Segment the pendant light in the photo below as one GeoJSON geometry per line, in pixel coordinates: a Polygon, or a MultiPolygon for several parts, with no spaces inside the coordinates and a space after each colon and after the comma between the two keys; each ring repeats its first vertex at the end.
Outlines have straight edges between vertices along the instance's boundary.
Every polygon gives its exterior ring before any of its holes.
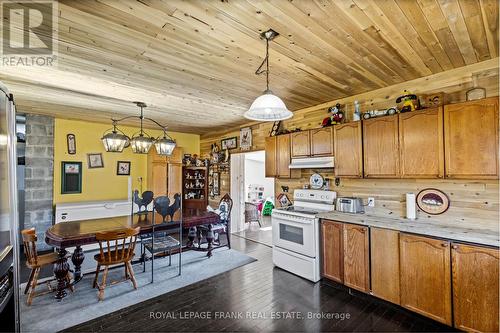
{"type": "Polygon", "coordinates": [[[266,55],[264,60],[254,74],[259,75],[265,73],[266,75],[266,89],[263,94],[255,99],[248,111],[245,112],[244,117],[251,120],[258,121],[276,121],[285,120],[291,118],[294,114],[289,110],[288,110],[284,102],[280,98],[273,94],[269,87],[269,42],[280,34],[275,31],[270,29],[261,34],[261,38],[266,39],[266,55]],[[265,63],[266,69],[262,69],[265,63]]]}
{"type": "Polygon", "coordinates": [[[107,152],[123,152],[123,149],[130,145],[134,153],[143,154],[147,154],[154,143],[158,155],[165,156],[170,156],[173,152],[176,146],[176,141],[169,136],[166,131],[167,128],[151,118],[144,117],[143,109],[148,106],[142,102],[133,102],[141,109],[140,116],[129,116],[119,119],[112,119],[113,128],[111,132],[105,133],[101,139],[107,152]],[[121,131],[117,127],[118,122],[131,118],[140,118],[140,131],[133,135],[131,139],[121,131]],[[147,120],[152,122],[159,126],[163,132],[163,137],[155,139],[145,132],[143,128],[143,120],[147,120]]]}
{"type": "Polygon", "coordinates": [[[106,152],[119,152],[121,153],[129,141],[129,138],[123,134],[118,132],[116,125],[116,121],[113,121],[113,128],[112,132],[103,135],[101,139],[104,145],[106,152]]]}
{"type": "Polygon", "coordinates": [[[141,111],[140,116],[140,130],[138,135],[133,135],[130,141],[131,147],[134,153],[144,154],[148,153],[150,148],[154,141],[152,138],[143,131],[143,118],[144,120],[143,112],[143,108],[147,107],[146,103],[138,102],[134,103],[139,107],[141,111]]]}

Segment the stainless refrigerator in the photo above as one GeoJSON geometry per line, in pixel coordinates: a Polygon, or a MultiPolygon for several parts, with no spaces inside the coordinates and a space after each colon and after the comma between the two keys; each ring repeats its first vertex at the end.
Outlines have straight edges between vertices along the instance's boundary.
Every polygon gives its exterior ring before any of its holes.
{"type": "Polygon", "coordinates": [[[15,110],[14,99],[5,86],[0,81],[0,322],[2,322],[2,330],[12,330],[19,331],[19,269],[18,265],[19,261],[19,249],[20,251],[18,231],[19,229],[18,223],[19,219],[18,214],[16,168],[17,164],[16,149],[16,139],[15,110]]]}

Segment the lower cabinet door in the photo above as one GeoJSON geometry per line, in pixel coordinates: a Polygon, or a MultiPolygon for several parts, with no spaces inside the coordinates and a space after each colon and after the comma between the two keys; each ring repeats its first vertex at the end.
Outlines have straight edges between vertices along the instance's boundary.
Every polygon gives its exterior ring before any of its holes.
{"type": "Polygon", "coordinates": [[[350,224],[344,224],[344,284],[349,287],[365,292],[369,292],[370,288],[369,255],[369,234],[368,227],[350,224]]]}
{"type": "Polygon", "coordinates": [[[490,248],[453,243],[452,246],[452,270],[453,292],[454,320],[454,326],[459,329],[467,331],[494,332],[499,332],[499,250],[490,248]]]}
{"type": "Polygon", "coordinates": [[[452,324],[451,307],[451,274],[450,245],[448,241],[441,240],[400,233],[400,270],[401,304],[404,307],[440,322],[450,325],[452,324]]]}
{"type": "Polygon", "coordinates": [[[371,279],[371,286],[372,294],[383,299],[396,304],[400,304],[400,283],[399,250],[399,232],[393,230],[377,228],[370,228],[370,237],[371,279]]]}
{"type": "Polygon", "coordinates": [[[321,230],[322,264],[322,276],[341,283],[343,282],[343,236],[342,232],[343,228],[343,224],[341,223],[327,220],[323,220],[321,224],[321,230]]]}

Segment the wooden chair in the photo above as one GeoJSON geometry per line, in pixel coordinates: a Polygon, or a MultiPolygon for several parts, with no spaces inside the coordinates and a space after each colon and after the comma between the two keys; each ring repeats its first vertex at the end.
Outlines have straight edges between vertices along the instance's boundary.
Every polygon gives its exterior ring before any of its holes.
{"type": "MultiPolygon", "coordinates": [[[[233,207],[233,202],[230,196],[226,193],[222,198],[219,203],[218,209],[220,210],[219,217],[220,215],[220,222],[212,225],[212,230],[214,234],[215,238],[213,244],[218,247],[223,246],[220,240],[220,235],[225,233],[227,242],[226,244],[229,249],[231,249],[230,236],[231,215],[232,205],[233,207]]],[[[200,228],[206,229],[206,226],[200,226],[200,228]]]]}
{"type": "Polygon", "coordinates": [[[134,253],[137,237],[140,231],[140,227],[135,228],[127,228],[113,231],[98,233],[96,235],[96,239],[99,243],[100,253],[95,255],[94,258],[97,262],[97,266],[93,285],[93,289],[97,286],[99,290],[98,297],[101,302],[104,298],[104,290],[106,286],[106,282],[109,266],[114,265],[124,264],[125,272],[125,281],[131,279],[134,289],[137,289],[137,284],[131,262],[134,257],[134,253]],[[101,266],[105,266],[101,284],[98,284],[98,278],[101,266]]]}
{"type": "MultiPolygon", "coordinates": [[[[47,293],[53,291],[49,281],[47,283],[48,291],[40,293],[35,293],[36,286],[38,285],[38,279],[40,271],[43,266],[52,265],[58,260],[58,253],[53,252],[48,254],[38,255],[36,246],[37,238],[35,228],[27,229],[21,231],[26,259],[26,266],[31,269],[30,275],[23,294],[28,294],[27,301],[28,306],[32,305],[33,298],[47,293]]],[[[72,292],[74,287],[70,285],[71,277],[69,271],[66,278],[72,292]]]]}
{"type": "Polygon", "coordinates": [[[261,225],[259,209],[258,210],[258,205],[253,203],[247,202],[245,202],[245,223],[258,222],[259,226],[259,227],[263,227],[261,225]]]}

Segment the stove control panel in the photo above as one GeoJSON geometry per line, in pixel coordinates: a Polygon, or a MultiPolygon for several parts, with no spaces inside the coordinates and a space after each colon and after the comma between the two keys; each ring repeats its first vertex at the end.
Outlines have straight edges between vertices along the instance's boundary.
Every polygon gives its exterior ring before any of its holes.
{"type": "Polygon", "coordinates": [[[299,189],[294,191],[294,201],[298,201],[329,204],[334,204],[336,197],[336,192],[332,191],[317,190],[303,189],[299,189]]]}

